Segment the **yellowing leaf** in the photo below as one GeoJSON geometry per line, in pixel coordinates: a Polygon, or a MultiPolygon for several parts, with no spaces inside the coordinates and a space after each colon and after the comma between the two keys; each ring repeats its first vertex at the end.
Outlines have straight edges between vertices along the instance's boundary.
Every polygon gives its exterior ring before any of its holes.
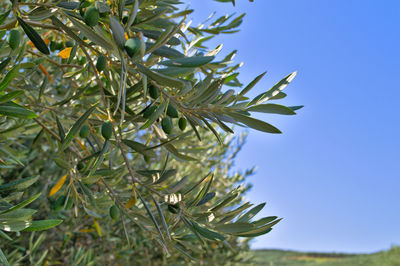
{"type": "Polygon", "coordinates": [[[94,226],[97,232],[100,237],[102,236],[102,232],[100,226],[97,221],[98,220],[94,220],[94,226]]]}
{"type": "Polygon", "coordinates": [[[72,48],[73,47],[68,47],[64,49],[59,52],[58,56],[64,59],[68,59],[70,55],[72,48]]]}
{"type": "Polygon", "coordinates": [[[90,229],[82,229],[78,231],[84,233],[89,233],[94,231],[94,229],[92,228],[88,228],[90,229]]]}
{"type": "Polygon", "coordinates": [[[49,80],[49,81],[53,83],[54,81],[46,70],[43,66],[44,65],[40,64],[38,66],[40,70],[41,70],[44,75],[46,75],[49,80]]]}
{"type": "Polygon", "coordinates": [[[125,209],[129,209],[133,206],[134,206],[136,202],[136,198],[130,198],[125,205],[125,209]]]}
{"type": "Polygon", "coordinates": [[[65,182],[67,177],[67,174],[66,174],[54,185],[49,194],[49,196],[52,196],[58,192],[65,182]]]}
{"type": "Polygon", "coordinates": [[[129,38],[128,34],[125,32],[125,39],[128,40],[129,38]]]}

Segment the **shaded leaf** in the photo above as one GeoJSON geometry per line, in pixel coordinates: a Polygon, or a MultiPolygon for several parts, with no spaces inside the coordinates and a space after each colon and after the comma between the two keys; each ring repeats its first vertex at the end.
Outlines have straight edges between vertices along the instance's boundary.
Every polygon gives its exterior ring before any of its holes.
{"type": "Polygon", "coordinates": [[[46,44],[40,36],[31,26],[24,22],[21,18],[17,17],[17,19],[19,23],[28,37],[32,42],[37,49],[44,54],[48,55],[51,53],[50,52],[46,44]]]}
{"type": "Polygon", "coordinates": [[[81,127],[85,122],[93,111],[95,110],[96,106],[94,106],[90,108],[75,122],[75,123],[69,131],[64,140],[62,141],[61,150],[64,150],[72,140],[79,131],[81,127]]]}

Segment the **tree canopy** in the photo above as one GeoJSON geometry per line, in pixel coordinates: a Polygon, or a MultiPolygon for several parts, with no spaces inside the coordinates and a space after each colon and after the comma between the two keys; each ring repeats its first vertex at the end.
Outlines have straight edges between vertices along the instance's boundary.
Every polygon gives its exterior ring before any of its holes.
{"type": "Polygon", "coordinates": [[[246,95],[266,73],[261,74],[248,84],[243,86],[238,77],[241,64],[233,61],[236,51],[226,53],[221,45],[209,49],[207,41],[220,35],[236,33],[245,15],[227,15],[210,18],[195,27],[187,17],[194,11],[186,8],[177,0],[77,1],[44,1],[3,1],[0,5],[0,236],[0,260],[1,264],[64,265],[170,264],[205,263],[213,264],[223,261],[245,261],[249,239],[269,232],[281,220],[274,216],[253,219],[265,205],[244,202],[243,194],[251,187],[242,182],[254,171],[236,172],[232,170],[233,160],[243,144],[245,133],[234,134],[233,129],[245,127],[269,133],[281,133],[275,126],[251,116],[254,112],[287,115],[293,115],[301,106],[287,106],[271,103],[287,96],[282,90],[295,78],[296,72],[290,74],[268,90],[252,99],[246,95]]]}

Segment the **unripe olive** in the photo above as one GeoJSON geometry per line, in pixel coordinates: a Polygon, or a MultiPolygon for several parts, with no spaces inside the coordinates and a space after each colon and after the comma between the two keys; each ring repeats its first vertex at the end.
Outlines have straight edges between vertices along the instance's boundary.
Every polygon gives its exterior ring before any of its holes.
{"type": "Polygon", "coordinates": [[[177,118],[179,116],[178,113],[178,112],[173,106],[169,105],[168,106],[167,111],[167,115],[171,117],[172,118],[177,118]]]}
{"type": "Polygon", "coordinates": [[[80,130],[79,135],[80,137],[84,139],[85,138],[88,136],[89,132],[89,127],[87,125],[83,125],[80,130]]]}
{"type": "Polygon", "coordinates": [[[171,119],[167,116],[168,117],[164,117],[161,122],[162,127],[163,131],[167,134],[170,134],[172,131],[172,124],[171,119]]]}
{"type": "Polygon", "coordinates": [[[87,8],[84,14],[84,20],[86,23],[88,25],[92,27],[96,26],[98,23],[100,15],[98,10],[96,7],[92,6],[91,6],[87,8]]]}
{"type": "Polygon", "coordinates": [[[114,205],[110,207],[109,212],[110,216],[113,220],[117,220],[119,218],[120,214],[120,212],[117,206],[115,205],[114,205]]]}
{"type": "Polygon", "coordinates": [[[12,50],[17,49],[21,41],[22,36],[21,35],[20,31],[14,29],[10,31],[9,36],[9,45],[12,50]]]}
{"type": "Polygon", "coordinates": [[[138,38],[131,38],[126,41],[124,47],[127,53],[130,57],[132,57],[140,51],[141,42],[140,41],[138,38]]]}
{"type": "Polygon", "coordinates": [[[187,125],[187,120],[183,117],[181,117],[178,122],[179,127],[181,131],[184,131],[187,125]]]}
{"type": "Polygon", "coordinates": [[[151,98],[156,99],[159,97],[159,92],[158,88],[154,87],[156,86],[151,85],[148,87],[148,91],[151,98]]]}
{"type": "Polygon", "coordinates": [[[97,60],[96,67],[96,68],[99,72],[103,71],[106,67],[107,61],[106,57],[102,55],[100,55],[97,60]]]}
{"type": "Polygon", "coordinates": [[[157,108],[158,107],[154,105],[146,109],[144,113],[143,112],[143,117],[145,118],[149,118],[154,112],[157,108]]]}
{"type": "Polygon", "coordinates": [[[103,138],[107,140],[111,138],[113,131],[112,125],[111,122],[104,122],[102,125],[101,129],[101,133],[103,137],[103,138]]]}

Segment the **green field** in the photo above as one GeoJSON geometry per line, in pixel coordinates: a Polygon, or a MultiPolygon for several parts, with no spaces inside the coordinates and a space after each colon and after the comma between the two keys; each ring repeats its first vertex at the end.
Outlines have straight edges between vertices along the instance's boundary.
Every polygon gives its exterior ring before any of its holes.
{"type": "Polygon", "coordinates": [[[316,265],[323,266],[352,266],[356,265],[365,266],[385,266],[400,265],[400,247],[393,247],[389,250],[368,254],[353,254],[331,253],[301,252],[278,250],[253,250],[254,257],[253,261],[255,265],[280,266],[292,266],[299,265],[312,266],[316,265]]]}

